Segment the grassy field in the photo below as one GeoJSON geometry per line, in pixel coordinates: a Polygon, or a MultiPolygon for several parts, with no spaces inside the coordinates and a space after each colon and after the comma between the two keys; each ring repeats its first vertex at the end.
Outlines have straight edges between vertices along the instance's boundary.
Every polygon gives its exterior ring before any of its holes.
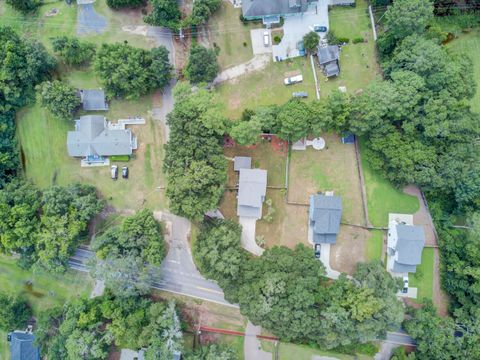
{"type": "MultiPolygon", "coordinates": [[[[381,177],[379,173],[375,172],[370,166],[364,155],[362,158],[362,166],[365,180],[369,217],[370,222],[375,226],[383,227],[387,226],[389,213],[403,213],[412,214],[419,210],[419,203],[417,198],[413,196],[404,193],[400,190],[396,188],[387,180],[381,177]]],[[[365,145],[361,140],[360,145],[361,150],[365,148],[365,145]]]]}
{"type": "Polygon", "coordinates": [[[416,302],[421,302],[422,299],[425,298],[432,300],[433,296],[433,282],[434,260],[434,248],[424,248],[421,261],[421,265],[417,266],[417,271],[414,275],[409,277],[409,286],[418,288],[418,292],[416,302]]]}
{"type": "Polygon", "coordinates": [[[376,260],[381,260],[382,258],[383,239],[384,233],[379,230],[372,230],[366,244],[366,257],[367,261],[376,260]]]}
{"type": "Polygon", "coordinates": [[[228,82],[222,83],[217,89],[220,95],[220,99],[224,103],[227,115],[232,118],[239,118],[243,110],[247,108],[254,109],[258,107],[273,104],[281,104],[292,98],[292,92],[302,91],[306,91],[311,99],[315,98],[315,86],[313,74],[309,60],[305,58],[297,58],[281,62],[272,62],[264,69],[247,74],[228,82]],[[283,82],[288,73],[303,74],[303,83],[285,86],[283,82]]]}
{"type": "Polygon", "coordinates": [[[241,12],[241,8],[234,8],[230,2],[224,1],[221,6],[210,18],[208,24],[208,39],[211,46],[215,45],[221,49],[218,56],[218,60],[221,70],[247,61],[253,58],[253,54],[251,41],[250,30],[261,27],[261,23],[255,23],[249,22],[245,26],[239,19],[241,12]]]}

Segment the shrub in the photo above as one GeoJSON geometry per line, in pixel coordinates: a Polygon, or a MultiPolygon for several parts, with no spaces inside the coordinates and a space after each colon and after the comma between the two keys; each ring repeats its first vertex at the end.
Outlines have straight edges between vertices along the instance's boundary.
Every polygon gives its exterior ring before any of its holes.
{"type": "Polygon", "coordinates": [[[338,43],[339,41],[338,45],[345,44],[349,43],[350,39],[346,37],[338,37],[338,43]]]}
{"type": "Polygon", "coordinates": [[[44,107],[57,117],[65,119],[69,119],[80,105],[80,98],[77,94],[77,90],[72,86],[57,80],[53,81],[54,82],[47,81],[37,86],[38,94],[42,107],[44,107]]]}
{"type": "Polygon", "coordinates": [[[135,8],[144,5],[144,0],[107,0],[107,5],[111,8],[115,9],[124,8],[135,8]]]}
{"type": "Polygon", "coordinates": [[[354,44],[361,43],[365,42],[365,39],[362,37],[357,37],[353,39],[352,42],[354,44]]]}
{"type": "Polygon", "coordinates": [[[24,14],[35,11],[41,4],[41,1],[33,0],[7,0],[6,3],[24,14]]]}
{"type": "Polygon", "coordinates": [[[278,35],[275,35],[273,39],[275,44],[279,44],[280,43],[282,38],[278,35]]]}
{"type": "Polygon", "coordinates": [[[79,65],[87,63],[92,59],[95,53],[95,45],[90,43],[84,42],[79,41],[77,38],[64,36],[58,36],[50,39],[54,51],[57,55],[61,57],[64,62],[69,65],[79,65]]]}
{"type": "Polygon", "coordinates": [[[128,162],[130,160],[130,156],[128,155],[113,155],[108,158],[112,161],[124,162],[128,162]]]}

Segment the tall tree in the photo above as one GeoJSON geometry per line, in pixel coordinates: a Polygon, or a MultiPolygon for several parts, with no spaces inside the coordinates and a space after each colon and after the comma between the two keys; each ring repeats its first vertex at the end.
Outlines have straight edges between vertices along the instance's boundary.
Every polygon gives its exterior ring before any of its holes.
{"type": "MultiPolygon", "coordinates": [[[[6,183],[7,183],[16,176],[20,166],[19,157],[20,159],[15,133],[15,120],[13,111],[4,112],[0,109],[0,189],[4,187],[6,183]]],[[[1,102],[1,90],[0,92],[0,104],[1,102]]]]}
{"type": "Polygon", "coordinates": [[[219,8],[221,4],[221,0],[196,0],[193,5],[192,13],[185,23],[192,25],[198,25],[206,23],[211,15],[219,8]]]}
{"type": "Polygon", "coordinates": [[[13,7],[15,9],[25,14],[27,14],[35,11],[42,3],[41,1],[37,0],[6,0],[6,3],[13,7]]]}
{"type": "Polygon", "coordinates": [[[314,31],[310,31],[310,32],[303,36],[303,42],[305,49],[309,52],[314,52],[317,48],[319,44],[320,36],[314,31]]]}
{"type": "Polygon", "coordinates": [[[38,91],[41,104],[53,114],[58,117],[64,119],[68,119],[70,120],[73,115],[75,110],[80,106],[80,98],[77,93],[77,90],[71,85],[56,80],[52,82],[48,81],[37,86],[38,91]]]}
{"type": "Polygon", "coordinates": [[[11,296],[0,292],[0,328],[4,331],[9,331],[17,329],[22,329],[26,328],[27,323],[31,316],[32,312],[26,301],[17,297],[11,296]]]}
{"type": "Polygon", "coordinates": [[[297,99],[292,99],[282,106],[277,116],[278,129],[277,134],[280,138],[294,142],[308,135],[311,126],[312,114],[307,104],[297,99]]]}
{"type": "Polygon", "coordinates": [[[230,134],[233,139],[240,145],[251,145],[257,143],[260,137],[262,126],[260,122],[255,119],[248,121],[240,121],[234,124],[231,129],[230,134]]]}
{"type": "Polygon", "coordinates": [[[93,58],[95,54],[95,45],[91,43],[80,41],[75,37],[61,36],[50,38],[52,45],[53,49],[56,54],[61,57],[64,62],[69,65],[80,65],[89,63],[93,58]]]}
{"type": "Polygon", "coordinates": [[[152,12],[144,17],[144,21],[148,24],[158,26],[163,26],[173,30],[178,30],[180,26],[181,14],[178,4],[177,0],[152,0],[152,12]]]}
{"type": "Polygon", "coordinates": [[[213,81],[219,71],[219,67],[217,61],[217,57],[214,50],[206,48],[200,45],[194,45],[191,46],[188,63],[185,69],[185,74],[187,78],[190,82],[194,84],[203,83],[208,83],[213,81]]]}

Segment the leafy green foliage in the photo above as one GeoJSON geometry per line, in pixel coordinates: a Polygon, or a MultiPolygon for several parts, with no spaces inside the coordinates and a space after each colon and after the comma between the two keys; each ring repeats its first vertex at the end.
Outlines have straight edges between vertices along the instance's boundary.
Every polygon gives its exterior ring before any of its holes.
{"type": "Polygon", "coordinates": [[[193,84],[204,83],[208,83],[213,81],[216,76],[218,72],[219,68],[217,61],[217,57],[214,50],[206,48],[200,45],[194,45],[191,46],[188,63],[185,70],[185,74],[188,80],[193,84]]]}
{"type": "Polygon", "coordinates": [[[262,125],[259,121],[252,120],[248,121],[239,121],[233,125],[230,131],[230,136],[240,145],[251,145],[257,143],[260,134],[262,129],[262,125]]]}
{"type": "Polygon", "coordinates": [[[0,27],[0,72],[1,76],[0,87],[0,114],[10,110],[14,110],[27,104],[34,99],[34,89],[36,84],[46,79],[49,75],[56,65],[55,59],[48,54],[44,47],[40,43],[28,40],[22,40],[10,27],[0,27]]]}
{"type": "Polygon", "coordinates": [[[64,119],[71,119],[74,112],[80,105],[80,98],[77,94],[77,90],[72,86],[57,80],[52,82],[48,81],[37,86],[38,95],[42,106],[49,110],[53,114],[58,117],[64,119]]]}
{"type": "Polygon", "coordinates": [[[0,329],[4,331],[8,331],[26,328],[27,323],[32,314],[31,310],[27,304],[24,300],[17,297],[10,296],[0,292],[0,329]]]}
{"type": "Polygon", "coordinates": [[[211,15],[219,8],[221,4],[221,0],[196,0],[193,4],[192,12],[190,16],[187,20],[187,23],[191,25],[200,25],[206,23],[211,15]]]}
{"type": "Polygon", "coordinates": [[[311,112],[308,105],[298,99],[292,99],[282,106],[277,116],[278,129],[277,134],[280,138],[294,142],[309,134],[311,123],[311,112]]]}
{"type": "Polygon", "coordinates": [[[145,0],[107,0],[107,5],[111,8],[115,9],[126,8],[136,8],[144,5],[145,4],[145,0]]]}
{"type": "Polygon", "coordinates": [[[152,25],[159,26],[163,26],[173,30],[178,30],[180,26],[181,14],[178,4],[177,0],[152,0],[152,12],[146,16],[144,18],[145,23],[152,25]]]}
{"type": "Polygon", "coordinates": [[[94,64],[95,71],[102,81],[105,87],[107,94],[113,97],[122,97],[128,99],[135,99],[145,94],[154,89],[161,88],[167,85],[171,77],[172,66],[170,65],[166,48],[162,46],[153,49],[149,51],[133,47],[125,43],[110,44],[103,44],[97,52],[94,64]]]}
{"type": "Polygon", "coordinates": [[[320,36],[314,31],[310,31],[310,32],[303,36],[303,42],[305,49],[309,52],[314,52],[317,48],[319,44],[320,36]]]}
{"type": "Polygon", "coordinates": [[[193,219],[201,219],[204,213],[217,207],[218,203],[223,195],[224,184],[226,180],[226,161],[223,156],[223,151],[220,140],[226,129],[226,119],[221,115],[216,101],[212,92],[200,88],[193,93],[188,83],[179,83],[174,90],[175,105],[174,110],[166,117],[170,128],[170,139],[166,147],[164,169],[167,175],[167,187],[166,192],[170,202],[170,209],[175,213],[193,219]]]}
{"type": "Polygon", "coordinates": [[[61,36],[50,38],[52,44],[53,50],[56,54],[61,57],[64,62],[69,65],[80,65],[89,63],[95,54],[95,45],[91,43],[81,41],[75,37],[61,36]]]}
{"type": "Polygon", "coordinates": [[[13,111],[3,112],[0,109],[0,189],[4,187],[6,183],[16,175],[20,165],[19,162],[19,156],[16,138],[15,137],[15,124],[14,113],[13,111]]]}
{"type": "Polygon", "coordinates": [[[203,346],[191,354],[185,355],[185,360],[233,360],[237,359],[237,356],[233,349],[228,347],[214,344],[203,346]]]}
{"type": "Polygon", "coordinates": [[[25,14],[33,12],[42,4],[42,2],[38,0],[6,0],[6,3],[13,7],[15,9],[25,14]]]}

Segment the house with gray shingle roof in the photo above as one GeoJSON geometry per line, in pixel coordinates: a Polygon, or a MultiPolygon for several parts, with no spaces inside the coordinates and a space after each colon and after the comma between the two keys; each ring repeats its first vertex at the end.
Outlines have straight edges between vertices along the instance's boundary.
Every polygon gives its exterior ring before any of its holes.
{"type": "Polygon", "coordinates": [[[307,11],[308,3],[316,1],[304,0],[242,0],[242,13],[244,18],[248,20],[271,18],[277,18],[301,13],[307,11]]]}
{"type": "Polygon", "coordinates": [[[98,115],[86,115],[75,121],[75,131],[68,131],[67,140],[67,148],[69,156],[78,157],[92,157],[118,155],[131,155],[133,150],[137,148],[137,141],[130,129],[120,128],[111,128],[105,117],[98,115]]]}
{"type": "Polygon", "coordinates": [[[388,241],[387,245],[390,259],[388,263],[389,270],[395,273],[415,273],[417,265],[421,264],[422,253],[425,243],[425,235],[423,227],[401,223],[393,222],[389,224],[388,235],[388,241]]]}
{"type": "Polygon", "coordinates": [[[19,331],[15,331],[8,334],[10,344],[11,360],[40,360],[40,352],[38,347],[34,345],[35,336],[29,332],[19,331]]]}
{"type": "Polygon", "coordinates": [[[317,49],[317,56],[319,64],[323,71],[326,77],[338,76],[340,72],[339,61],[339,47],[336,45],[329,45],[327,46],[319,46],[317,49]]]}
{"type": "Polygon", "coordinates": [[[83,110],[88,111],[108,111],[108,104],[106,100],[104,91],[100,89],[80,89],[79,92],[80,97],[83,109],[83,110]]]}
{"type": "Polygon", "coordinates": [[[262,218],[262,205],[265,200],[267,183],[267,171],[260,169],[240,169],[239,182],[239,188],[237,198],[238,201],[237,206],[237,215],[240,217],[246,217],[258,219],[262,218]]]}
{"type": "Polygon", "coordinates": [[[340,196],[317,194],[310,196],[309,219],[311,227],[313,231],[313,242],[316,244],[335,244],[336,242],[337,235],[340,229],[340,224],[342,212],[342,204],[340,196]]]}

